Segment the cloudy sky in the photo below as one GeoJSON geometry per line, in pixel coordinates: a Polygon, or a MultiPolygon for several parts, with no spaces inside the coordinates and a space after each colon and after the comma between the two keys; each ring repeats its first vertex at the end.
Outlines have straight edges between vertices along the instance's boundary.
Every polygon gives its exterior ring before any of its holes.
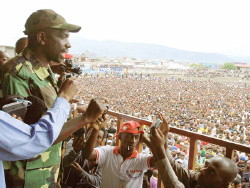
{"type": "Polygon", "coordinates": [[[225,54],[250,56],[250,0],[66,0],[6,0],[1,2],[1,12],[0,10],[1,26],[0,45],[14,45],[17,39],[24,36],[23,32],[25,22],[29,15],[36,10],[47,8],[54,10],[63,16],[68,22],[82,26],[82,30],[78,33],[70,36],[81,36],[89,39],[100,40],[114,40],[124,42],[140,42],[145,43],[158,44],[170,47],[192,51],[209,52],[226,53],[225,54]]]}

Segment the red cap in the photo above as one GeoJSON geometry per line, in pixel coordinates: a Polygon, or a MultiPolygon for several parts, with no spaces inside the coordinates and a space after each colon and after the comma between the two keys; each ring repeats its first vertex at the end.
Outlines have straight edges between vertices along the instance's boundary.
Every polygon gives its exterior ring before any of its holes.
{"type": "Polygon", "coordinates": [[[64,53],[64,59],[70,59],[74,56],[73,55],[66,53],[64,53]]]}
{"type": "Polygon", "coordinates": [[[139,134],[144,132],[142,131],[140,131],[136,128],[140,128],[140,124],[138,122],[132,121],[127,121],[129,122],[125,122],[120,129],[118,134],[123,133],[128,133],[139,134]]]}

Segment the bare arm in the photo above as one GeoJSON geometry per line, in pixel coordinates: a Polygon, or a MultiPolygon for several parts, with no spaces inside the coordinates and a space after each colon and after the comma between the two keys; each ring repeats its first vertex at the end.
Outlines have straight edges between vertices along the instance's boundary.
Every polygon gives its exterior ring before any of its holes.
{"type": "Polygon", "coordinates": [[[85,143],[84,142],[84,135],[83,135],[79,137],[74,137],[72,145],[73,149],[71,149],[69,153],[63,157],[63,166],[67,167],[69,164],[79,159],[81,155],[81,151],[85,143]]]}
{"type": "MultiPolygon", "coordinates": [[[[166,139],[169,131],[169,126],[167,121],[165,117],[164,118],[160,112],[159,115],[158,115],[162,122],[159,127],[160,131],[161,129],[162,142],[161,140],[153,141],[152,143],[152,140],[148,138],[145,134],[142,135],[142,139],[141,139],[150,149],[154,155],[153,156],[150,160],[149,163],[150,163],[150,167],[155,167],[156,165],[156,161],[157,161],[166,157],[166,152],[165,154],[166,146],[167,146],[165,142],[166,139]],[[156,146],[161,147],[161,143],[162,145],[162,150],[157,149],[156,146]],[[156,151],[158,152],[156,156],[156,151]],[[159,142],[161,141],[162,143],[159,142]]],[[[153,127],[150,129],[154,128],[155,131],[155,127],[153,127]]],[[[152,131],[150,132],[152,133],[152,131]]],[[[150,135],[152,136],[152,134],[150,135]]]]}
{"type": "Polygon", "coordinates": [[[91,133],[91,134],[88,139],[84,147],[83,148],[82,153],[82,157],[89,160],[90,161],[95,161],[97,157],[97,155],[96,151],[94,151],[95,144],[98,136],[99,130],[100,129],[96,126],[93,126],[91,133]]]}
{"type": "Polygon", "coordinates": [[[63,140],[79,129],[85,125],[92,123],[98,119],[104,112],[107,109],[104,103],[107,102],[102,99],[92,99],[89,104],[84,114],[76,118],[70,120],[65,123],[59,136],[55,142],[53,143],[55,144],[63,140]]]}
{"type": "Polygon", "coordinates": [[[162,180],[165,187],[174,188],[185,188],[184,184],[180,181],[179,182],[178,178],[175,173],[171,166],[171,165],[167,157],[165,158],[160,160],[156,162],[156,167],[157,167],[162,180]]]}
{"type": "Polygon", "coordinates": [[[87,140],[87,141],[82,151],[82,157],[89,160],[90,161],[95,161],[97,157],[97,154],[95,150],[94,149],[99,132],[100,128],[106,126],[106,119],[104,115],[102,117],[98,118],[99,119],[95,122],[91,124],[92,128],[91,134],[87,140]]]}
{"type": "Polygon", "coordinates": [[[157,129],[154,127],[151,128],[150,137],[151,143],[154,143],[154,147],[152,147],[152,152],[155,158],[156,162],[156,166],[162,179],[164,186],[172,188],[194,187],[196,179],[195,174],[181,166],[181,165],[174,160],[169,150],[167,149],[166,138],[168,134],[169,129],[169,125],[167,124],[164,129],[164,127],[160,127],[160,129],[157,129]]]}
{"type": "Polygon", "coordinates": [[[167,157],[165,146],[165,138],[161,131],[160,130],[155,128],[156,127],[152,127],[151,130],[150,140],[154,143],[155,143],[153,149],[152,147],[152,152],[155,158],[156,162],[156,167],[157,167],[162,180],[165,187],[174,188],[185,188],[185,187],[178,179],[167,157]]]}
{"type": "Polygon", "coordinates": [[[59,136],[58,137],[54,143],[53,144],[53,145],[58,143],[62,141],[66,138],[70,136],[73,133],[85,125],[88,124],[87,119],[86,121],[86,117],[84,114],[80,116],[75,118],[68,121],[64,124],[59,136]]]}

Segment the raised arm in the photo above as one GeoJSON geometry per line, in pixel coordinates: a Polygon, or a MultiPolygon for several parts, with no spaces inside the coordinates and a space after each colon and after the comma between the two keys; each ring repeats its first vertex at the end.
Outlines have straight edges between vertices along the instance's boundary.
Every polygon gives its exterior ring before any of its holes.
{"type": "Polygon", "coordinates": [[[44,151],[50,147],[60,133],[62,126],[67,118],[69,113],[70,106],[67,100],[75,95],[76,91],[76,87],[70,79],[64,83],[65,88],[62,95],[57,98],[52,108],[48,110],[44,116],[36,123],[31,125],[28,125],[12,117],[8,114],[4,112],[0,111],[0,125],[1,129],[0,134],[0,149],[1,151],[0,156],[0,160],[17,160],[30,158],[44,151]]]}
{"type": "MultiPolygon", "coordinates": [[[[150,137],[151,143],[154,143],[154,147],[151,148],[156,161],[156,166],[163,182],[163,183],[166,187],[175,188],[193,187],[192,183],[194,183],[195,177],[195,173],[193,173],[187,169],[186,169],[174,160],[170,152],[167,148],[166,139],[169,131],[169,127],[168,122],[167,124],[165,120],[166,125],[160,125],[160,126],[159,130],[154,127],[151,128],[151,132],[150,137]]],[[[166,119],[161,116],[162,120],[166,119]]]]}
{"type": "Polygon", "coordinates": [[[73,147],[68,154],[63,157],[63,166],[66,167],[71,163],[77,160],[81,155],[81,151],[85,143],[84,142],[84,137],[74,137],[73,141],[72,146],[73,147]]]}
{"type": "Polygon", "coordinates": [[[77,162],[73,162],[71,165],[71,166],[78,174],[81,178],[81,182],[83,182],[85,186],[86,183],[93,186],[94,187],[99,187],[101,183],[102,177],[102,168],[101,168],[98,166],[97,165],[95,170],[94,168],[94,174],[91,174],[84,170],[77,162]]]}
{"type": "Polygon", "coordinates": [[[154,147],[152,148],[152,152],[155,158],[157,168],[162,180],[165,187],[174,188],[185,188],[185,187],[178,179],[167,157],[167,155],[165,151],[165,137],[160,130],[155,128],[156,127],[152,127],[151,130],[150,139],[153,144],[154,142],[154,147]]]}
{"type": "MultiPolygon", "coordinates": [[[[162,131],[164,138],[167,138],[167,135],[169,131],[169,128],[168,123],[165,117],[161,116],[163,115],[159,113],[159,115],[158,116],[161,121],[161,123],[159,127],[160,130],[162,131]]],[[[155,148],[155,142],[152,142],[151,139],[150,139],[144,134],[143,133],[141,141],[145,143],[151,150],[152,152],[155,148]]],[[[158,159],[154,158],[158,156],[153,155],[152,159],[151,157],[149,162],[150,166],[150,167],[154,167],[157,165],[155,164],[157,160],[158,159]]]]}
{"type": "Polygon", "coordinates": [[[98,135],[99,131],[101,128],[106,126],[106,122],[105,115],[101,116],[103,117],[97,118],[99,119],[95,122],[91,124],[92,129],[90,134],[87,139],[86,143],[82,151],[82,157],[89,160],[90,161],[95,161],[97,157],[97,154],[95,150],[94,149],[98,135]]]}
{"type": "Polygon", "coordinates": [[[65,123],[60,134],[58,138],[55,142],[54,144],[55,144],[63,140],[79,129],[85,125],[92,123],[98,119],[105,111],[107,109],[106,104],[106,100],[105,100],[102,98],[97,98],[91,100],[84,114],[76,118],[70,120],[65,123]]]}

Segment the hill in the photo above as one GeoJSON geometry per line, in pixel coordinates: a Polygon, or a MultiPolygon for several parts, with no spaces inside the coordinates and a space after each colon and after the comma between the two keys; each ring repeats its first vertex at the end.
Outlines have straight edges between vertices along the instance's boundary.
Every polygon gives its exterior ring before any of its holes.
{"type": "Polygon", "coordinates": [[[170,59],[179,62],[194,62],[201,63],[218,64],[222,64],[226,62],[243,62],[250,63],[250,57],[230,56],[225,55],[216,53],[207,53],[187,51],[154,44],[136,43],[129,43],[114,41],[99,41],[82,38],[76,37],[71,37],[70,42],[71,40],[72,48],[70,49],[70,53],[77,54],[82,54],[87,50],[96,54],[100,57],[127,57],[140,58],[144,58],[159,59],[157,58],[170,59]]]}

